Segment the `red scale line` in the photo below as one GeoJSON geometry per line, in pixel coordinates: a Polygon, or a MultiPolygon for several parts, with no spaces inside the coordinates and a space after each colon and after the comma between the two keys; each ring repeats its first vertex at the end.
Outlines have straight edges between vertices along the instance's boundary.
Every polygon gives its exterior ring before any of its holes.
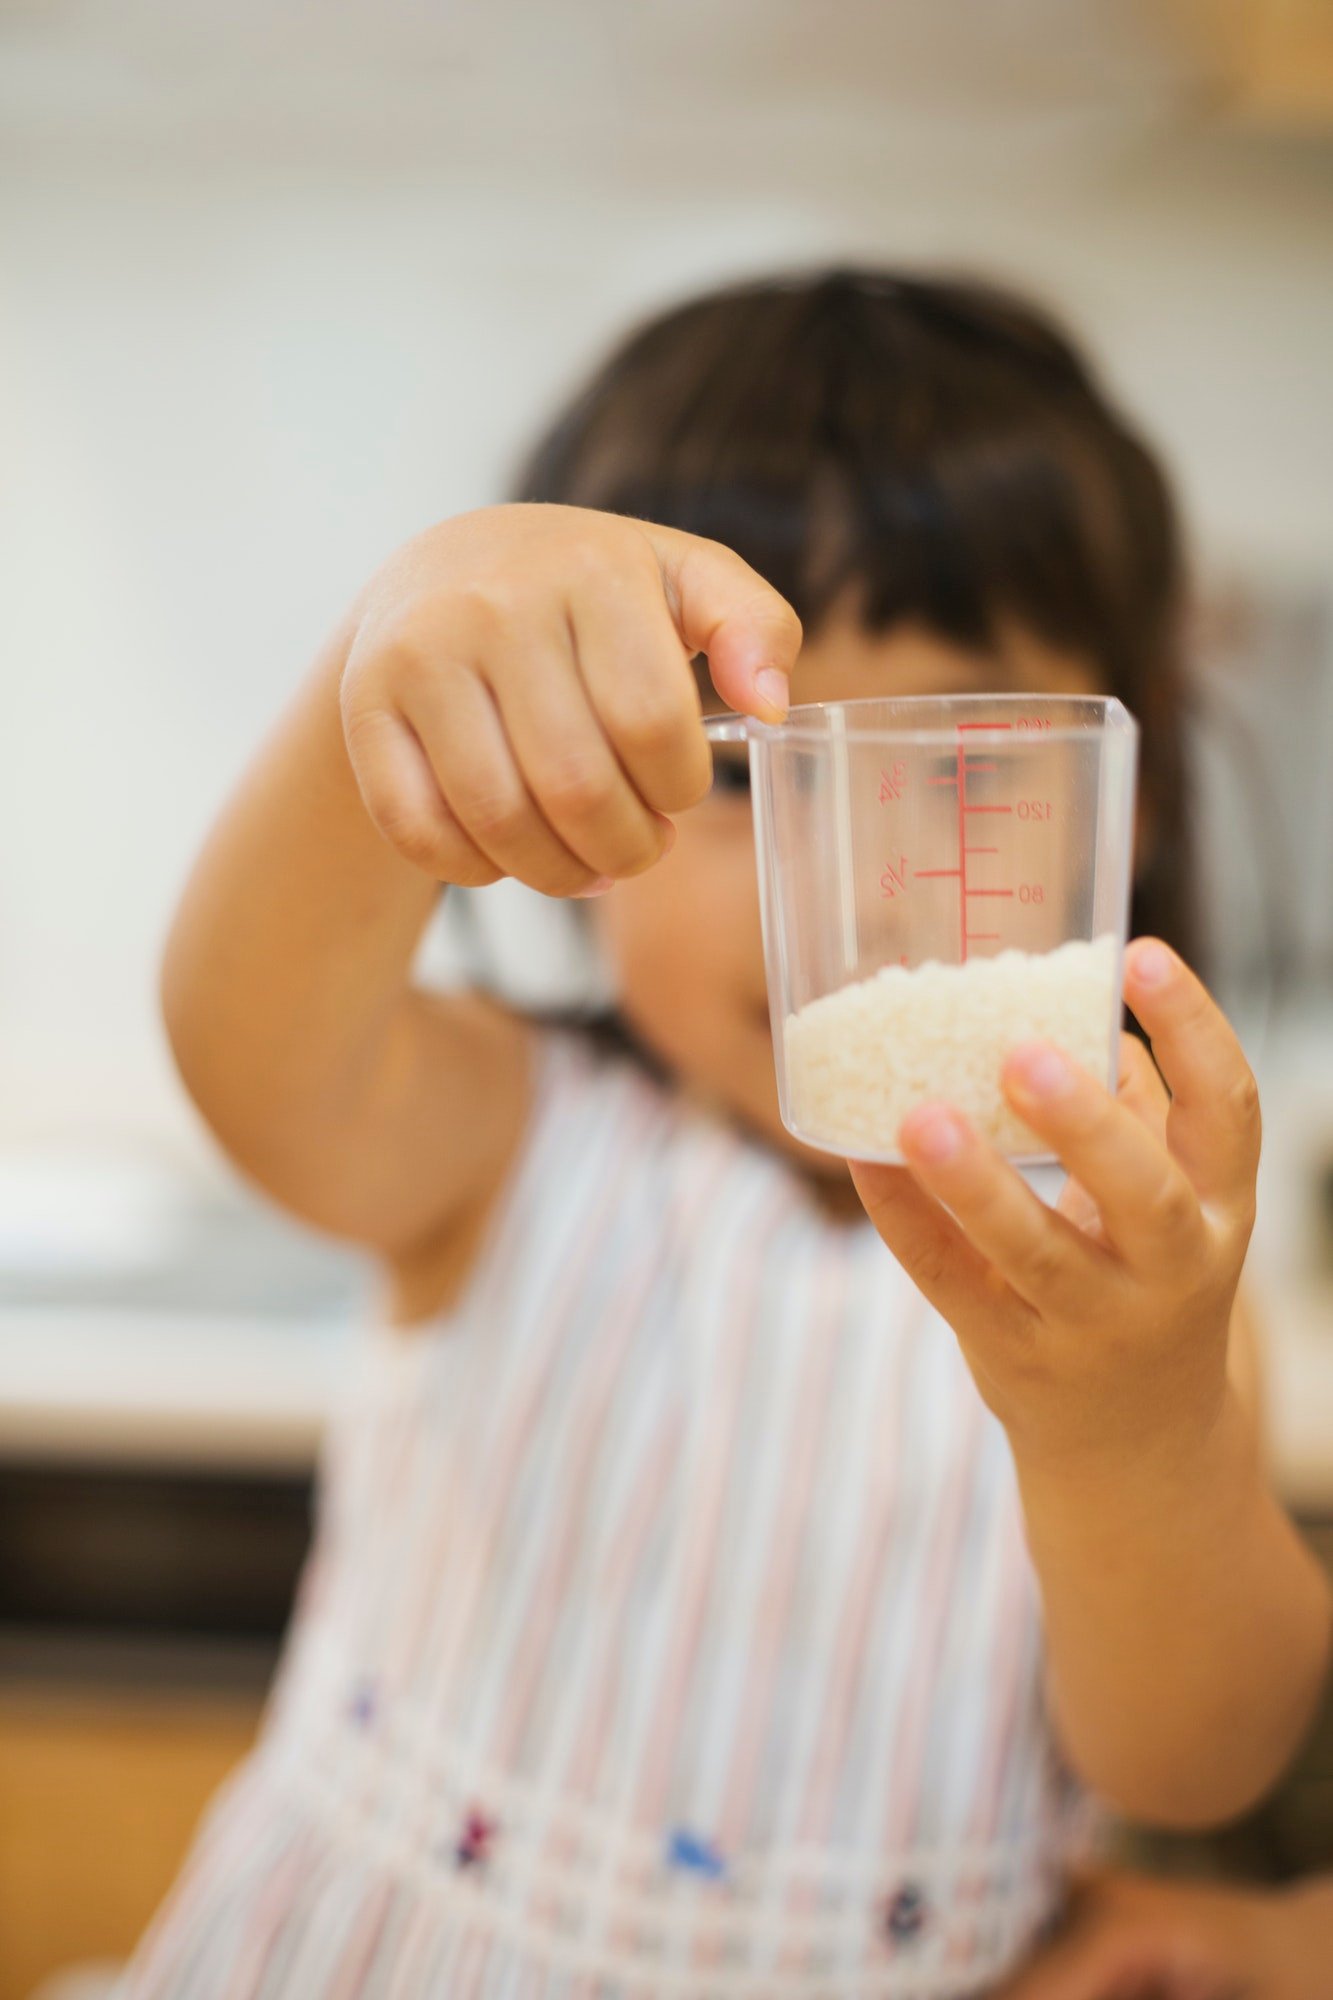
{"type": "Polygon", "coordinates": [[[956,724],[956,728],[960,731],[995,730],[1010,731],[1015,726],[1011,723],[997,722],[961,722],[956,724]]]}
{"type": "Polygon", "coordinates": [[[919,879],[947,877],[958,877],[961,873],[960,868],[951,868],[947,869],[914,870],[914,878],[919,879]]]}
{"type": "Polygon", "coordinates": [[[964,892],[967,896],[982,897],[1012,897],[1015,893],[1012,888],[967,888],[964,892]]]}
{"type": "Polygon", "coordinates": [[[1008,814],[1014,811],[1013,805],[962,805],[960,811],[967,813],[1001,813],[1008,814]]]}
{"type": "Polygon", "coordinates": [[[956,754],[957,808],[957,829],[959,892],[960,963],[966,965],[968,938],[966,919],[966,853],[964,816],[968,809],[965,802],[966,767],[960,732],[969,725],[959,724],[956,754]]]}

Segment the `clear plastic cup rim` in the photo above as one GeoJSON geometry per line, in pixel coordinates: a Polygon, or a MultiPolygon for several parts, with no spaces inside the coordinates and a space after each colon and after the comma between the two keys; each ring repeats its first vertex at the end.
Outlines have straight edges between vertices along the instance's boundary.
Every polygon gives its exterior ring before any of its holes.
{"type": "MultiPolygon", "coordinates": [[[[1044,703],[1097,712],[1090,718],[1093,728],[1113,723],[1136,735],[1137,723],[1118,697],[1057,695],[1050,693],[998,693],[994,695],[867,697],[849,701],[795,705],[782,723],[767,723],[747,715],[728,713],[703,718],[705,731],[713,742],[802,742],[825,745],[844,740],[867,744],[907,742],[924,746],[958,747],[957,726],[913,724],[910,715],[950,704],[962,711],[975,707],[1029,709],[1044,703]],[[904,711],[902,724],[870,724],[857,718],[871,710],[882,711],[887,708],[904,711]]],[[[1089,724],[1052,723],[1049,727],[1021,732],[1018,739],[1024,749],[1055,742],[1087,741],[1089,724]]],[[[997,733],[1007,725],[996,723],[997,733]]]]}

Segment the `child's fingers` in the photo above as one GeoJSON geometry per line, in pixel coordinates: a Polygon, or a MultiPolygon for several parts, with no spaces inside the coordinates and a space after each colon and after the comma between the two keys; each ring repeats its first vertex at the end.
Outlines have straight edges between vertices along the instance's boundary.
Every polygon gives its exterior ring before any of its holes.
{"type": "MultiPolygon", "coordinates": [[[[1160,1145],[1165,1146],[1165,1123],[1169,1100],[1149,1055],[1136,1036],[1122,1032],[1117,1091],[1118,1101],[1127,1107],[1154,1136],[1160,1145]]],[[[1100,1213],[1092,1197],[1071,1173],[1065,1181],[1056,1204],[1057,1210],[1085,1232],[1100,1227],[1100,1213]]]]}
{"type": "Polygon", "coordinates": [[[1009,1981],[994,1995],[994,2000],[1241,2000],[1254,1989],[1190,1942],[1156,1930],[1143,1933],[1097,1928],[1061,1937],[1028,1968],[1009,1981]]]}
{"type": "Polygon", "coordinates": [[[639,797],[655,812],[665,814],[686,810],[706,796],[711,782],[711,756],[701,721],[699,695],[688,655],[663,603],[661,577],[647,564],[648,578],[611,571],[571,601],[570,618],[578,671],[595,715],[639,797]]]}
{"type": "Polygon", "coordinates": [[[1125,1031],[1121,1033],[1117,1097],[1164,1145],[1170,1098],[1148,1051],[1137,1037],[1125,1031]]]}
{"type": "Polygon", "coordinates": [[[937,1200],[949,1209],[966,1238],[1028,1304],[1040,1312],[1067,1314],[1085,1304],[1107,1255],[1064,1217],[1049,1209],[993,1147],[982,1141],[959,1111],[943,1104],[929,1103],[914,1108],[901,1125],[898,1138],[914,1178],[937,1200]]]}
{"type": "Polygon", "coordinates": [[[890,1251],[935,1309],[956,1325],[960,1317],[975,1311],[977,1301],[990,1295],[996,1311],[1004,1311],[1004,1294],[988,1264],[949,1215],[903,1168],[864,1162],[848,1162],[852,1178],[867,1215],[890,1251]]]}
{"type": "Polygon", "coordinates": [[[644,522],[643,529],[655,549],[676,627],[689,653],[706,653],[713,685],[727,705],[765,721],[781,721],[788,710],[788,680],[803,638],[800,622],[792,607],[746,563],[724,545],[644,522]]]}
{"type": "Polygon", "coordinates": [[[442,882],[469,887],[489,886],[501,873],[465,834],[443,799],[429,759],[414,732],[402,717],[385,708],[368,708],[347,718],[346,735],[349,757],[366,810],[380,833],[403,857],[442,882]]]}
{"type": "Polygon", "coordinates": [[[675,838],[673,825],[644,804],[609,742],[570,654],[560,657],[555,648],[547,671],[531,673],[528,658],[501,657],[488,663],[488,677],[498,699],[505,730],[528,787],[544,817],[569,850],[598,877],[617,878],[638,874],[660,859],[675,838]]]}
{"type": "Polygon", "coordinates": [[[1259,2000],[1251,1955],[1231,1932],[1244,1936],[1244,1916],[1227,1925],[1234,1899],[1222,1892],[1106,1871],[1093,1873],[1075,1885],[1065,1917],[1055,1937],[994,1993],[993,2000],[1127,2000],[1150,1995],[1159,2000],[1259,2000]]]}
{"type": "Polygon", "coordinates": [[[1073,1176],[1069,1175],[1065,1179],[1054,1206],[1057,1212],[1064,1216],[1077,1227],[1086,1232],[1100,1228],[1100,1215],[1094,1200],[1073,1176]]]}
{"type": "Polygon", "coordinates": [[[1090,1256],[1102,1256],[1067,1221],[1049,1210],[1001,1156],[976,1135],[964,1116],[946,1104],[919,1104],[900,1125],[899,1141],[914,1181],[949,1211],[967,1244],[1037,1312],[1066,1312],[1088,1296],[1090,1256]]]}
{"type": "Polygon", "coordinates": [[[1260,1114],[1256,1083],[1234,1031],[1200,981],[1166,945],[1155,939],[1140,939],[1131,946],[1125,961],[1125,998],[1149,1036],[1172,1099],[1167,1125],[1168,1146],[1203,1199],[1244,1208],[1251,1205],[1260,1144],[1260,1114]]]}
{"type": "MultiPolygon", "coordinates": [[[[1004,1983],[993,2000],[1131,2000],[1134,1993],[1163,1993],[1163,1988],[1147,1986],[1142,1980],[1144,1969],[1141,1949],[1112,1934],[1099,1930],[1062,1937],[1037,1957],[1036,1961],[1004,1983]]],[[[1165,2000],[1175,2000],[1168,1991],[1165,2000]]]]}
{"type": "Polygon", "coordinates": [[[1183,1267],[1203,1244],[1205,1226],[1193,1186],[1161,1141],[1129,1106],[1110,1095],[1100,1082],[1049,1042],[1032,1042],[1010,1053],[1002,1070],[1005,1095],[1024,1122],[1047,1143],[1096,1204],[1104,1231],[1128,1265],[1150,1272],[1168,1263],[1183,1267]]]}
{"type": "Polygon", "coordinates": [[[595,884],[596,874],[555,833],[539,809],[520,770],[490,689],[469,669],[437,662],[429,676],[413,689],[407,715],[432,764],[445,802],[471,843],[502,873],[519,879],[554,897],[580,895],[595,884]]]}

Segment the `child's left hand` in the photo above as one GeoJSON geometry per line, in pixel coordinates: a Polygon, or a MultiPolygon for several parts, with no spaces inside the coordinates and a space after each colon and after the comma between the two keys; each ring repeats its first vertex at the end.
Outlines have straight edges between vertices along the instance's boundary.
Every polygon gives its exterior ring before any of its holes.
{"type": "Polygon", "coordinates": [[[910,1167],[852,1166],[858,1193],[885,1243],[956,1332],[983,1397],[1007,1428],[1019,1466],[1060,1471],[1145,1463],[1157,1452],[1171,1459],[1214,1424],[1226,1394],[1229,1321],[1253,1220],[1260,1131],[1257,1089],[1238,1040],[1202,985],[1168,947],[1142,939],[1126,954],[1125,997],[1145,1029],[1172,1094],[1169,1102],[1145,1049],[1126,1034],[1117,1096],[1047,1044],[1029,1044],[1008,1059],[1002,1080],[1009,1103],[1067,1167],[1071,1176],[1054,1211],[1043,1204],[1018,1173],[950,1107],[918,1106],[904,1122],[899,1139],[910,1167]]]}
{"type": "Polygon", "coordinates": [[[1154,1879],[1131,1874],[1099,1873],[1077,1884],[1066,1921],[1054,1940],[1003,1987],[993,2000],[1125,2000],[1151,1995],[1160,2000],[1321,2000],[1328,1994],[1328,1965],[1333,1962],[1333,1878],[1314,1878],[1280,1889],[1154,1879]]]}

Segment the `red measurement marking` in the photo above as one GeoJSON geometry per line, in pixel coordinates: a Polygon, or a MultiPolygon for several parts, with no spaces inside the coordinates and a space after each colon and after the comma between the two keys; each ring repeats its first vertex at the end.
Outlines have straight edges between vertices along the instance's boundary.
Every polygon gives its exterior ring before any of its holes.
{"type": "Polygon", "coordinates": [[[957,842],[959,857],[959,914],[960,964],[966,964],[968,939],[966,916],[966,890],[965,803],[966,767],[962,742],[962,731],[970,725],[958,724],[956,756],[957,811],[957,842]]]}
{"type": "Polygon", "coordinates": [[[914,878],[919,879],[941,877],[959,877],[961,873],[961,868],[948,868],[942,869],[922,870],[918,869],[914,870],[914,878]]]}
{"type": "Polygon", "coordinates": [[[895,762],[890,771],[881,770],[880,777],[879,802],[884,804],[901,799],[905,780],[905,768],[903,762],[895,762]]]}
{"type": "Polygon", "coordinates": [[[995,854],[999,852],[998,847],[990,847],[974,846],[968,845],[964,851],[969,854],[995,854]]]}
{"type": "Polygon", "coordinates": [[[1000,941],[1000,933],[968,933],[966,935],[966,942],[987,941],[1000,941]]]}
{"type": "Polygon", "coordinates": [[[960,722],[956,726],[959,731],[992,730],[1011,730],[1015,725],[1004,722],[960,722]]]}
{"type": "Polygon", "coordinates": [[[961,805],[961,811],[968,813],[1002,813],[1007,814],[1012,813],[1013,809],[1012,805],[1006,804],[1004,805],[961,805]]]}
{"type": "Polygon", "coordinates": [[[891,898],[901,891],[906,890],[906,857],[902,855],[896,868],[891,862],[886,865],[880,879],[881,893],[886,898],[891,898]]]}
{"type": "Polygon", "coordinates": [[[933,786],[955,786],[958,782],[957,776],[952,774],[947,776],[932,776],[927,779],[927,784],[933,786]]]}
{"type": "Polygon", "coordinates": [[[966,768],[969,773],[984,772],[993,772],[998,768],[994,761],[967,760],[966,768]]]}
{"type": "Polygon", "coordinates": [[[1011,888],[969,888],[964,891],[967,896],[978,897],[1013,897],[1015,891],[1011,888]]]}

